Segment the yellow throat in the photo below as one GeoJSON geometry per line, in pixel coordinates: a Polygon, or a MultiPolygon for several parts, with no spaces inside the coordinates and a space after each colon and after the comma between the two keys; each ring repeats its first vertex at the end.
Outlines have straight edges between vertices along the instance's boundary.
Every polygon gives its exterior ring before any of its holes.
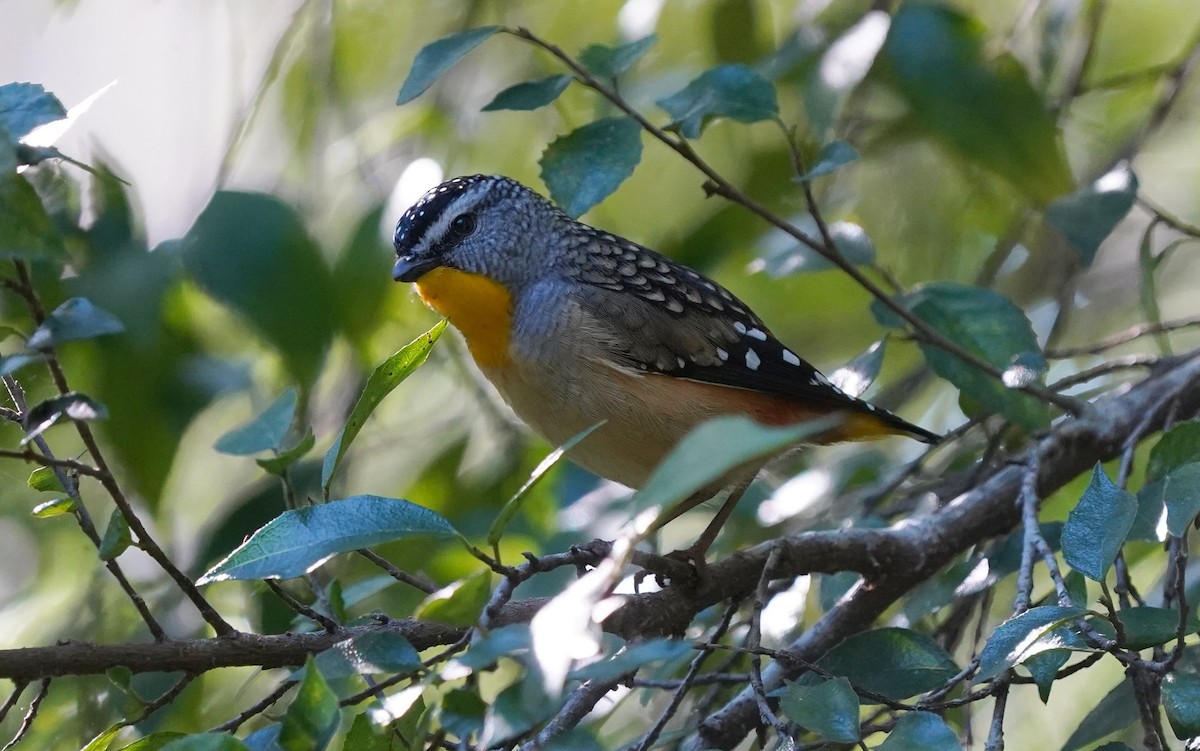
{"type": "Polygon", "coordinates": [[[418,294],[425,303],[445,317],[463,334],[473,358],[480,367],[503,367],[509,363],[508,349],[512,314],[512,299],[507,289],[502,285],[482,275],[442,267],[426,272],[416,283],[418,294]]]}

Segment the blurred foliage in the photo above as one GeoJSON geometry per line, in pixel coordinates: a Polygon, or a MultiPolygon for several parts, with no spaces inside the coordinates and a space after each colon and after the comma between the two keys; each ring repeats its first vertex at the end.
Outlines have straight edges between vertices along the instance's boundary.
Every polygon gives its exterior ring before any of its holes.
{"type": "MultiPolygon", "coordinates": [[[[254,10],[282,28],[252,101],[233,101],[213,127],[232,133],[214,188],[205,187],[190,231],[150,246],[127,153],[68,154],[93,165],[89,172],[32,143],[36,127],[61,121],[68,109],[36,83],[0,86],[0,371],[15,378],[5,407],[42,417],[37,426],[5,423],[7,450],[38,428],[56,456],[94,463],[83,434],[68,427],[88,407],[107,462],[143,521],[184,572],[218,581],[262,551],[288,550],[286,592],[342,623],[367,623],[372,613],[474,623],[496,578],[456,536],[478,546],[550,448],[517,428],[452,338],[399,352],[437,320],[389,277],[389,229],[403,209],[442,176],[501,172],[540,189],[571,213],[712,274],[749,303],[793,349],[830,373],[897,328],[886,353],[852,365],[879,379],[873,397],[940,433],[973,419],[985,424],[925,472],[958,472],[1001,450],[1017,451],[1050,421],[1051,409],[1013,386],[1050,384],[1118,356],[1187,351],[1199,338],[1186,328],[1107,349],[1092,346],[1135,323],[1196,316],[1194,243],[1200,238],[1200,86],[1195,73],[1200,7],[1190,0],[953,3],[783,2],[466,2],[334,0],[254,10]],[[1005,373],[1003,383],[946,355],[827,260],[742,208],[703,192],[704,177],[546,52],[505,30],[524,26],[563,51],[670,137],[682,136],[728,183],[812,237],[821,233],[801,188],[808,187],[846,257],[928,326],[1005,373]],[[439,591],[433,594],[400,584],[360,557],[336,554],[386,539],[374,551],[439,591]],[[38,325],[59,307],[81,315],[64,335],[38,325]],[[362,498],[393,498],[382,524],[362,498]],[[217,442],[242,425],[248,451],[217,442]],[[314,542],[297,532],[311,516],[326,536],[314,542]],[[61,375],[41,362],[52,344],[61,375]]],[[[432,670],[387,703],[337,710],[337,701],[367,686],[356,676],[413,669],[411,644],[372,643],[309,662],[289,704],[229,735],[179,736],[219,725],[274,689],[288,672],[239,668],[199,676],[166,708],[140,716],[179,676],[122,674],[55,681],[24,744],[43,749],[114,748],[399,749],[384,725],[418,739],[472,737],[485,744],[537,726],[556,708],[529,656],[538,634],[510,626],[477,639],[444,674],[432,670]]],[[[854,742],[863,710],[846,682],[896,700],[938,687],[981,650],[992,676],[1022,663],[1039,688],[1013,687],[1011,747],[1074,748],[1112,737],[1138,743],[1134,694],[1119,672],[1101,663],[1086,683],[1052,681],[1072,648],[1069,625],[1101,596],[1097,583],[1069,577],[1081,609],[1043,605],[1011,618],[1021,532],[968,555],[895,608],[886,627],[859,634],[826,657],[821,679],[788,685],[779,699],[785,716],[831,742],[854,742]],[[952,640],[960,604],[987,591],[980,644],[952,640]],[[981,563],[991,577],[967,593],[981,563]]],[[[144,553],[93,477],[76,478],[102,538],[93,546],[79,529],[67,482],[7,458],[0,521],[0,622],[7,648],[68,640],[145,641],[145,627],[99,559],[118,561],[172,637],[207,634],[195,611],[144,553]]],[[[1167,564],[1156,521],[1181,534],[1195,515],[1198,431],[1187,421],[1133,456],[1133,471],[1099,467],[1043,502],[1043,520],[1064,520],[1062,559],[1093,579],[1108,577],[1115,549],[1141,591],[1162,591],[1167,564]],[[1120,530],[1104,521],[1116,496],[1123,512],[1120,530]]],[[[740,504],[715,553],[806,527],[881,526],[906,513],[870,498],[918,448],[900,442],[813,450],[740,504]]],[[[528,490],[495,546],[504,565],[616,533],[640,506],[563,462],[528,490]]],[[[236,627],[264,634],[316,628],[259,583],[209,585],[202,592],[236,627]]],[[[979,746],[989,714],[907,712],[870,746],[952,748],[969,723],[979,746]]],[[[636,741],[649,725],[645,709],[626,698],[564,740],[562,748],[610,748],[636,741]]],[[[764,633],[768,647],[816,621],[858,577],[823,575],[764,633]]],[[[1199,660],[1192,645],[1163,687],[1164,715],[1180,737],[1198,731],[1199,660]]],[[[653,641],[637,658],[676,678],[689,658],[653,641]]],[[[1140,616],[1137,645],[1170,649],[1162,612],[1140,616]]],[[[1083,398],[1126,385],[1124,369],[1066,389],[1083,398]]],[[[571,593],[566,574],[523,583],[522,596],[571,593]]],[[[663,531],[665,549],[695,538],[692,514],[663,531]]],[[[593,671],[634,668],[605,640],[593,671]]],[[[663,483],[694,481],[694,470],[675,470],[663,483]]],[[[0,725],[12,737],[21,721],[14,711],[0,725]]],[[[1185,603],[1200,601],[1192,568],[1185,603]]],[[[703,614],[707,634],[721,613],[703,614]]]]}

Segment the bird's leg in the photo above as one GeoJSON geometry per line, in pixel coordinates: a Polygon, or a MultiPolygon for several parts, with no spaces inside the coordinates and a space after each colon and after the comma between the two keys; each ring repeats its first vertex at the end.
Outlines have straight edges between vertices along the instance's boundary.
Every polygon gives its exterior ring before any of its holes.
{"type": "MultiPolygon", "coordinates": [[[[706,553],[753,479],[753,475],[748,479],[741,481],[729,487],[725,498],[717,513],[697,540],[690,547],[668,553],[667,557],[691,563],[695,569],[699,577],[703,577],[706,553]]],[[[711,491],[700,491],[672,506],[659,515],[642,535],[643,540],[685,512],[713,498],[711,491]]]]}

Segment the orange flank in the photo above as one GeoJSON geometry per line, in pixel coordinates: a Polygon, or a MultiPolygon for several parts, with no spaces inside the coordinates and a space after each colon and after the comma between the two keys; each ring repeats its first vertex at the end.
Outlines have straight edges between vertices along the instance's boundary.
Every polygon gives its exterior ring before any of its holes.
{"type": "Polygon", "coordinates": [[[463,335],[473,358],[480,367],[504,367],[510,362],[508,352],[512,312],[512,298],[505,287],[481,275],[443,267],[438,267],[421,276],[416,283],[418,294],[425,303],[449,320],[463,335]]]}

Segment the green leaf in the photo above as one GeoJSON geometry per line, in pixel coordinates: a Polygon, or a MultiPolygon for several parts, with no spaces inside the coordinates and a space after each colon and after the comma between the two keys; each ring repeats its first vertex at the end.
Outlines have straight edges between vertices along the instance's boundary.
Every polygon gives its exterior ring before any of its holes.
{"type": "Polygon", "coordinates": [[[282,354],[286,366],[297,382],[307,386],[314,380],[336,326],[336,289],[321,250],[309,236],[295,209],[266,194],[219,191],[213,197],[184,238],[183,263],[192,277],[207,293],[239,314],[282,354]]]}
{"type": "Polygon", "coordinates": [[[1137,511],[1137,499],[1133,494],[1116,486],[1108,477],[1101,466],[1097,463],[1088,487],[1069,515],[1064,527],[1061,540],[1063,556],[1067,564],[1094,581],[1102,581],[1124,543],[1137,511]]]}
{"type": "Polygon", "coordinates": [[[0,357],[0,376],[11,374],[24,367],[31,364],[43,362],[47,359],[47,354],[39,352],[22,352],[7,356],[0,357]]]}
{"type": "Polygon", "coordinates": [[[1033,654],[1045,650],[1036,648],[1038,640],[1048,632],[1064,623],[1073,621],[1087,614],[1086,609],[1075,607],[1041,606],[1033,608],[1011,618],[996,628],[989,638],[980,654],[980,669],[975,678],[976,683],[996,677],[1033,654]]]}
{"type": "Polygon", "coordinates": [[[823,146],[815,162],[807,172],[793,180],[797,182],[806,182],[832,173],[849,163],[858,160],[860,156],[856,149],[846,141],[836,140],[823,146]]]}
{"type": "Polygon", "coordinates": [[[1176,737],[1181,740],[1200,735],[1200,675],[1177,672],[1171,672],[1162,681],[1162,702],[1172,729],[1176,737]]]}
{"type": "Polygon", "coordinates": [[[76,500],[69,498],[60,498],[38,504],[32,509],[31,513],[34,517],[41,518],[50,518],[50,517],[73,513],[76,507],[76,500]]]}
{"type": "Polygon", "coordinates": [[[425,621],[433,621],[455,626],[472,626],[476,624],[491,595],[491,571],[485,570],[458,581],[431,594],[416,609],[412,617],[425,621]]]}
{"type": "MultiPolygon", "coordinates": [[[[62,237],[48,214],[37,192],[27,180],[13,169],[4,169],[0,163],[0,257],[33,260],[47,260],[59,262],[67,260],[62,237]]],[[[6,146],[0,146],[0,154],[4,153],[6,146]]],[[[0,128],[0,140],[4,131],[0,128]]]]}
{"type": "Polygon", "coordinates": [[[446,321],[442,320],[426,332],[389,357],[374,370],[368,380],[345,425],[325,455],[322,470],[321,482],[324,493],[328,493],[332,479],[347,450],[371,414],[383,399],[421,365],[425,362],[432,347],[446,327],[446,321]]]}
{"type": "Polygon", "coordinates": [[[98,550],[98,554],[101,560],[109,561],[115,559],[133,543],[128,523],[124,516],[119,509],[114,509],[111,515],[98,550]]]}
{"type": "Polygon", "coordinates": [[[64,417],[78,421],[91,421],[106,418],[108,413],[105,406],[88,396],[77,393],[69,393],[64,395],[48,399],[29,409],[24,416],[25,434],[20,445],[25,445],[64,417]]]}
{"type": "MultiPolygon", "coordinates": [[[[762,271],[775,278],[798,274],[824,271],[835,267],[833,263],[811,248],[797,241],[789,234],[777,229],[766,234],[760,244],[760,257],[749,266],[753,272],[762,271]]],[[[827,229],[837,249],[846,260],[855,265],[867,265],[875,262],[875,248],[871,239],[860,225],[845,221],[838,221],[827,225],[827,229]]],[[[794,223],[797,228],[811,237],[819,237],[820,229],[810,215],[806,214],[794,223]]]]}
{"type": "Polygon", "coordinates": [[[562,456],[603,424],[604,420],[588,428],[571,438],[544,458],[535,468],[530,476],[506,503],[488,530],[487,545],[497,546],[509,522],[518,513],[529,490],[560,460],[562,456]]]}
{"type": "Polygon", "coordinates": [[[125,723],[117,723],[110,726],[96,736],[83,747],[80,751],[107,751],[116,735],[125,727],[125,723]]]}
{"type": "Polygon", "coordinates": [[[447,539],[458,537],[458,532],[442,517],[433,511],[404,500],[368,495],[356,495],[343,500],[287,511],[266,524],[197,581],[202,584],[219,581],[273,578],[292,578],[303,575],[336,554],[380,543],[420,536],[447,539]]]}
{"type": "Polygon", "coordinates": [[[500,30],[500,26],[486,26],[450,35],[424,46],[417,54],[409,74],[398,93],[396,104],[402,105],[414,99],[430,87],[432,83],[459,60],[489,37],[500,30]]]}
{"type": "Polygon", "coordinates": [[[476,691],[461,689],[453,689],[446,694],[442,702],[441,725],[448,732],[462,739],[466,739],[473,734],[478,734],[482,729],[487,706],[476,691]]]}
{"type": "Polygon", "coordinates": [[[529,624],[517,623],[494,629],[472,642],[465,652],[456,657],[455,661],[472,670],[479,670],[489,668],[501,658],[527,654],[531,647],[532,639],[529,624]]]}
{"type": "Polygon", "coordinates": [[[970,162],[992,170],[1037,201],[1046,202],[1071,190],[1073,183],[1056,122],[1043,103],[1041,95],[1031,86],[1022,67],[1011,54],[994,55],[987,47],[987,33],[982,23],[954,9],[930,4],[905,4],[896,12],[877,63],[886,80],[908,102],[912,119],[970,162]]]}
{"type": "Polygon", "coordinates": [[[1178,423],[1163,434],[1151,451],[1146,471],[1146,482],[1150,483],[1163,478],[1171,470],[1181,465],[1200,462],[1200,420],[1191,420],[1178,423]]]}
{"type": "Polygon", "coordinates": [[[214,449],[221,453],[238,456],[245,456],[280,447],[294,418],[298,392],[292,387],[284,392],[261,413],[249,422],[222,435],[214,444],[214,449]]]}
{"type": "Polygon", "coordinates": [[[28,486],[32,489],[39,491],[62,492],[67,492],[53,467],[39,467],[32,472],[27,481],[28,486]]]}
{"type": "Polygon", "coordinates": [[[1057,678],[1058,672],[1070,658],[1073,650],[1065,649],[1050,649],[1030,656],[1023,663],[1038,687],[1040,697],[1043,703],[1047,702],[1055,679],[1057,678]]]}
{"type": "Polygon", "coordinates": [[[672,117],[671,126],[677,126],[684,138],[697,139],[708,120],[715,117],[726,117],[746,124],[776,117],[779,112],[775,90],[771,82],[748,66],[737,64],[723,64],[704,72],[680,91],[658,100],[657,104],[672,117]]]}
{"type": "Polygon", "coordinates": [[[580,54],[578,60],[587,71],[598,78],[614,79],[638,61],[657,41],[657,36],[652,34],[638,40],[614,47],[598,44],[589,45],[580,54]]]}
{"type": "Polygon", "coordinates": [[[1139,720],[1139,704],[1131,681],[1123,680],[1102,699],[1085,717],[1063,746],[1062,751],[1075,751],[1132,725],[1139,720]]]}
{"type": "Polygon", "coordinates": [[[1046,208],[1046,220],[1061,232],[1086,265],[1092,264],[1099,247],[1132,208],[1138,188],[1138,181],[1127,162],[1122,163],[1092,183],[1071,194],[1056,200],[1046,208]]]}
{"type": "Polygon", "coordinates": [[[597,120],[556,139],[545,150],[539,162],[542,178],[555,202],[572,217],[578,217],[612,193],[631,174],[640,160],[642,149],[640,126],[630,118],[618,116],[597,120]]]}
{"type": "Polygon", "coordinates": [[[173,731],[157,731],[143,737],[126,746],[122,747],[119,751],[160,751],[173,741],[187,737],[185,733],[173,731]]]}
{"type": "Polygon", "coordinates": [[[899,720],[882,744],[877,747],[877,751],[961,751],[961,746],[954,731],[937,715],[922,711],[904,712],[899,720]]]}
{"type": "Polygon", "coordinates": [[[829,418],[807,422],[784,428],[764,427],[745,416],[718,417],[705,422],[686,435],[657,467],[647,482],[634,496],[634,503],[638,510],[655,506],[666,508],[690,496],[722,477],[730,470],[743,464],[772,457],[788,447],[826,431],[838,424],[838,420],[829,418]]]}
{"type": "Polygon", "coordinates": [[[67,116],[67,111],[60,101],[51,93],[47,92],[42,85],[24,82],[16,82],[0,85],[0,128],[6,131],[11,143],[15,145],[19,140],[35,128],[41,125],[63,119],[67,116]]]}
{"type": "MultiPolygon", "coordinates": [[[[325,679],[331,681],[359,675],[391,674],[412,672],[421,666],[420,655],[409,641],[399,633],[384,631],[366,633],[338,643],[315,657],[315,665],[325,679]]],[[[302,674],[298,671],[291,679],[298,680],[302,674]]]]}
{"type": "Polygon", "coordinates": [[[392,736],[390,730],[387,736],[378,731],[366,712],[355,716],[346,735],[342,751],[392,751],[392,736]]]}
{"type": "Polygon", "coordinates": [[[250,751],[249,747],[241,741],[226,733],[219,733],[211,732],[192,735],[172,741],[161,747],[161,751],[250,751]]]}
{"type": "Polygon", "coordinates": [[[255,459],[256,463],[267,472],[281,477],[285,475],[289,467],[302,458],[315,446],[315,437],[310,428],[303,438],[292,447],[282,451],[278,455],[273,457],[255,459]]]}
{"type": "MultiPolygon", "coordinates": [[[[949,282],[937,282],[921,286],[898,300],[936,330],[968,351],[1005,372],[1006,381],[1015,384],[1035,379],[1040,381],[1046,365],[1031,324],[1022,311],[1006,298],[995,291],[949,282]]],[[[1049,412],[1045,405],[1034,398],[1009,387],[932,344],[920,343],[921,351],[934,371],[960,389],[963,394],[988,410],[1002,415],[1030,432],[1049,425],[1049,412]]],[[[899,322],[877,303],[872,303],[872,311],[883,325],[895,325],[899,322]]]]}
{"type": "Polygon", "coordinates": [[[952,659],[930,636],[912,630],[894,627],[886,627],[853,634],[830,650],[817,664],[833,675],[846,677],[855,687],[900,700],[938,688],[960,671],[952,659]]]}
{"type": "Polygon", "coordinates": [[[812,685],[789,683],[780,696],[780,707],[791,720],[835,743],[855,743],[860,739],[859,718],[860,705],[851,683],[844,678],[837,678],[812,685]]]}
{"type": "MultiPolygon", "coordinates": [[[[1136,606],[1119,611],[1119,618],[1122,624],[1125,638],[1120,646],[1129,649],[1140,650],[1162,645],[1175,640],[1179,619],[1179,611],[1171,609],[1147,606],[1136,606]]],[[[1189,613],[1184,632],[1193,633],[1200,630],[1200,622],[1194,613],[1189,613]]]]}
{"type": "Polygon", "coordinates": [[[671,663],[695,652],[687,642],[665,639],[647,639],[647,640],[629,644],[611,657],[591,663],[572,671],[569,676],[574,680],[590,680],[602,682],[609,681],[636,670],[647,668],[654,664],[671,663]]]}
{"type": "Polygon", "coordinates": [[[886,343],[886,337],[875,342],[863,353],[846,365],[832,372],[829,377],[830,381],[837,387],[850,396],[859,397],[868,389],[878,375],[882,367],[886,343]]]}
{"type": "Polygon", "coordinates": [[[1165,507],[1165,527],[1168,534],[1180,536],[1184,533],[1200,511],[1200,463],[1191,463],[1175,467],[1160,479],[1144,486],[1138,494],[1137,498],[1140,505],[1138,509],[1137,539],[1157,540],[1159,524],[1163,521],[1163,512],[1165,507]]]}
{"type": "Polygon", "coordinates": [[[68,341],[88,339],[122,332],[124,328],[120,321],[109,313],[97,307],[85,298],[77,297],[68,300],[56,308],[30,336],[27,343],[28,348],[36,350],[47,349],[68,341]]]}
{"type": "Polygon", "coordinates": [[[572,77],[568,75],[557,75],[515,84],[501,91],[481,110],[485,111],[512,110],[526,111],[535,110],[547,105],[556,100],[572,81],[572,77]]]}
{"type": "Polygon", "coordinates": [[[340,717],[338,699],[314,663],[310,655],[305,664],[305,676],[298,689],[282,720],[278,740],[279,745],[286,751],[322,751],[327,748],[338,728],[340,717]]]}

